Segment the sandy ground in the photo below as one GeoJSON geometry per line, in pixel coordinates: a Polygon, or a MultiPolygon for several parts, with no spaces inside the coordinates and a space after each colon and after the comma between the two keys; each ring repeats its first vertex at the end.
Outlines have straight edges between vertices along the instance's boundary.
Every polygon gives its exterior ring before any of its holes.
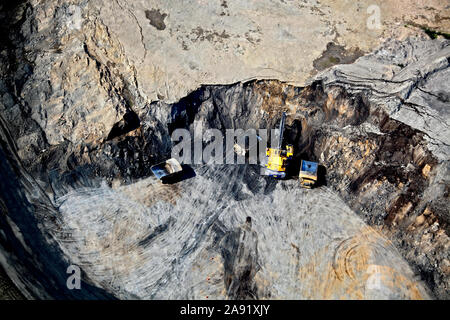
{"type": "Polygon", "coordinates": [[[300,299],[428,299],[429,295],[391,243],[375,230],[369,227],[341,200],[325,186],[311,190],[301,189],[297,180],[277,181],[259,175],[259,167],[247,165],[204,165],[195,167],[197,176],[173,185],[163,185],[153,177],[125,186],[77,189],[58,199],[58,205],[70,237],[59,240],[62,247],[86,272],[90,280],[117,293],[120,298],[169,299],[222,299],[236,296],[231,283],[247,269],[249,275],[241,282],[250,288],[243,298],[300,299]],[[247,215],[252,217],[251,229],[244,225],[247,215]],[[235,250],[228,239],[237,233],[235,250]]]}

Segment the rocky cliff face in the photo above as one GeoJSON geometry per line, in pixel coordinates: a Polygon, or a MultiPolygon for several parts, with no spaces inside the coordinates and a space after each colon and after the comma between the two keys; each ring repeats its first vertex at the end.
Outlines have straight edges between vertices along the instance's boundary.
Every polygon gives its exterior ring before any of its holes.
{"type": "MultiPolygon", "coordinates": [[[[386,17],[381,28],[355,38],[356,30],[366,22],[348,18],[334,2],[278,3],[271,1],[243,2],[238,1],[190,2],[169,8],[165,3],[134,3],[118,0],[114,2],[90,1],[24,1],[16,6],[3,6],[0,97],[1,123],[1,264],[27,298],[93,297],[146,298],[448,298],[450,269],[448,188],[449,156],[449,41],[417,35],[401,40],[390,40],[371,53],[354,60],[379,45],[380,38],[418,33],[410,27],[391,29],[399,20],[408,24],[420,7],[414,7],[401,20],[395,11],[386,10],[395,3],[382,4],[386,17]],[[318,161],[327,169],[323,187],[306,193],[294,180],[278,182],[259,176],[257,166],[193,166],[197,176],[174,186],[160,186],[151,175],[149,166],[169,156],[172,146],[170,135],[175,128],[192,128],[194,120],[201,121],[205,128],[271,128],[277,125],[281,110],[288,113],[286,139],[294,145],[296,162],[302,158],[318,161]],[[65,287],[66,267],[71,264],[83,265],[84,291],[70,291],[65,287]],[[251,226],[244,223],[246,215],[254,217],[251,226]],[[348,63],[316,73],[338,62],[348,63]],[[187,290],[174,290],[181,280],[187,290]],[[54,262],[50,266],[42,264],[42,257],[54,262]]],[[[432,2],[414,25],[445,26],[445,12],[440,1],[432,2]]],[[[367,2],[355,1],[355,10],[366,11],[367,2]]]]}

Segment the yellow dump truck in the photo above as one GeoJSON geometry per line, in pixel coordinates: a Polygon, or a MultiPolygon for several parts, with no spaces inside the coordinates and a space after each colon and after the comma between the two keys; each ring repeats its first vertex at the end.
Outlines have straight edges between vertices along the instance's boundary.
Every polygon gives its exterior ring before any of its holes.
{"type": "Polygon", "coordinates": [[[316,162],[301,160],[301,164],[300,168],[299,177],[301,186],[305,188],[310,188],[314,187],[317,181],[318,163],[316,162]]]}

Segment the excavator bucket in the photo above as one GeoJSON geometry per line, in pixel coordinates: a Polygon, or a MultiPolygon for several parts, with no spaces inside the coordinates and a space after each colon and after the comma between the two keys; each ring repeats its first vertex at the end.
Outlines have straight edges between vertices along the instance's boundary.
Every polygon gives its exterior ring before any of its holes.
{"type": "Polygon", "coordinates": [[[286,172],[284,171],[277,171],[266,168],[265,167],[264,174],[266,176],[268,176],[280,179],[282,179],[286,178],[286,172]]]}
{"type": "Polygon", "coordinates": [[[182,170],[183,170],[181,165],[175,158],[171,158],[163,162],[157,164],[151,167],[151,170],[156,177],[164,182],[165,181],[178,175],[181,174],[182,170]]]}

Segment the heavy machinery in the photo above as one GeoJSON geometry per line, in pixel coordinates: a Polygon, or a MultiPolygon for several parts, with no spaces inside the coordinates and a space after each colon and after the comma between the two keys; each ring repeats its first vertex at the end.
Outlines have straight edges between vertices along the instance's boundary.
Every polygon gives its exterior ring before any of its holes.
{"type": "Polygon", "coordinates": [[[283,179],[286,177],[286,170],[288,163],[293,157],[293,145],[287,145],[286,149],[282,149],[283,137],[286,116],[286,112],[283,112],[280,124],[279,133],[279,139],[278,144],[276,148],[267,148],[266,153],[268,160],[265,171],[265,175],[283,179]]]}
{"type": "Polygon", "coordinates": [[[301,164],[300,168],[299,177],[301,186],[305,188],[313,188],[317,181],[318,163],[316,162],[301,160],[301,164]]]}
{"type": "Polygon", "coordinates": [[[150,168],[154,175],[160,180],[164,183],[169,181],[174,178],[182,174],[183,169],[182,168],[181,164],[175,158],[171,158],[155,165],[150,168]]]}

